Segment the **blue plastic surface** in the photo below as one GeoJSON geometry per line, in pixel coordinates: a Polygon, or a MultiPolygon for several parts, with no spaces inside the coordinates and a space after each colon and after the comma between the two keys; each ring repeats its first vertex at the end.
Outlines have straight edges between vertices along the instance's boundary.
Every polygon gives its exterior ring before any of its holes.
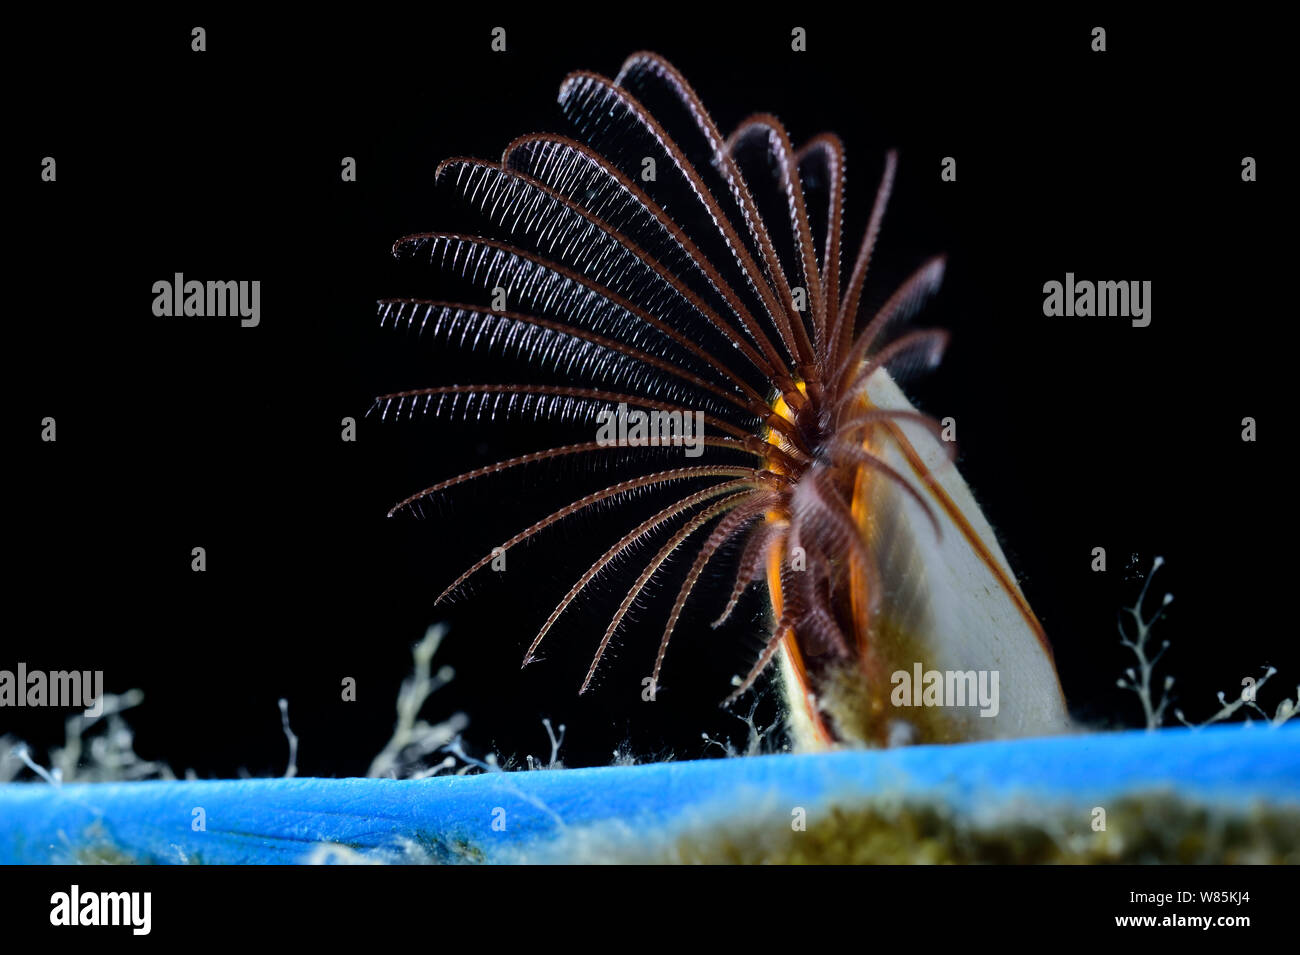
{"type": "Polygon", "coordinates": [[[616,767],[439,777],[418,781],[313,778],[63,785],[24,783],[0,786],[0,863],[68,862],[89,857],[163,863],[288,863],[301,861],[322,842],[362,852],[414,844],[431,859],[451,861],[565,861],[565,837],[586,829],[614,826],[630,841],[662,835],[692,819],[740,820],[772,809],[815,808],[881,796],[939,802],[958,812],[982,812],[1012,801],[1085,805],[1122,794],[1162,790],[1211,804],[1267,804],[1300,807],[1300,725],[1272,728],[1257,725],[1067,736],[1026,740],[805,755],[781,755],[616,767]]]}

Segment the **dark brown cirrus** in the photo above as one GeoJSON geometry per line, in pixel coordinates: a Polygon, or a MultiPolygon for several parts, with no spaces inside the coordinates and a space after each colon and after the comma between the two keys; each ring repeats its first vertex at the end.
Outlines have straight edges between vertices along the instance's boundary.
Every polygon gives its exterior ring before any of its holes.
{"type": "MultiPolygon", "coordinates": [[[[723,572],[734,584],[714,626],[726,619],[751,583],[767,587],[772,612],[763,650],[727,700],[746,692],[772,661],[779,660],[793,738],[802,747],[960,740],[1063,731],[1069,722],[1048,643],[983,515],[957,470],[941,427],[909,404],[897,382],[938,363],[947,338],[940,330],[907,330],[906,323],[942,280],[943,257],[924,262],[873,314],[860,314],[864,287],[894,177],[895,155],[887,155],[864,238],[847,270],[842,263],[846,160],[839,138],[823,133],[796,150],[774,116],[755,114],[725,139],[683,77],[661,57],[638,52],[613,79],[578,71],[563,81],[558,100],[575,133],[527,135],[510,142],[500,162],[458,158],[442,162],[436,175],[487,223],[480,235],[432,231],[398,240],[394,254],[428,262],[480,290],[491,304],[404,298],[380,301],[381,322],[417,329],[442,346],[497,349],[558,372],[559,382],[451,384],[381,395],[372,410],[387,415],[525,414],[590,426],[592,438],[521,455],[441,481],[399,502],[391,513],[421,513],[424,502],[460,484],[571,456],[640,454],[638,472],[579,497],[500,543],[499,554],[592,507],[617,511],[650,489],[670,495],[664,506],[640,522],[632,518],[547,617],[524,655],[530,664],[558,618],[611,567],[626,575],[626,594],[601,637],[581,688],[584,692],[630,611],[674,556],[691,561],[676,595],[662,602],[666,618],[650,677],[656,686],[674,629],[702,574],[723,572]],[[675,447],[600,440],[596,427],[621,407],[659,424],[701,419],[705,431],[693,457],[675,447]]],[[[449,585],[438,600],[449,598],[494,558],[488,552],[449,585]]]]}

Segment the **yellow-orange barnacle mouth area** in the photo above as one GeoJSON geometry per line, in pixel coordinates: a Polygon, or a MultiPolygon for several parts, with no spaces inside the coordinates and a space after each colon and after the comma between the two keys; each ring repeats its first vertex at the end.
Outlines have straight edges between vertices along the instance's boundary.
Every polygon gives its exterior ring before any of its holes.
{"type": "MultiPolygon", "coordinates": [[[[794,734],[806,745],[816,748],[829,747],[845,739],[826,707],[822,692],[830,672],[847,668],[857,672],[857,663],[839,657],[832,658],[796,624],[790,624],[780,635],[780,677],[794,734]]],[[[779,627],[788,602],[782,575],[809,573],[806,554],[792,546],[789,534],[793,517],[789,507],[791,498],[788,492],[778,504],[768,509],[765,516],[767,523],[782,528],[767,556],[766,573],[773,625],[779,627]]],[[[789,430],[799,431],[798,413],[790,401],[800,401],[792,395],[778,394],[771,403],[772,414],[793,426],[788,430],[776,425],[765,428],[764,439],[776,451],[766,459],[765,468],[795,484],[806,477],[807,470],[797,467],[794,462],[807,460],[809,451],[816,452],[815,448],[798,449],[790,439],[789,430]]],[[[827,607],[847,633],[848,591],[842,584],[828,588],[827,607]]],[[[835,576],[845,579],[840,557],[824,560],[813,571],[826,571],[834,564],[835,576]]],[[[795,385],[800,396],[810,403],[809,390],[805,381],[796,378],[795,385]]]]}
{"type": "MultiPolygon", "coordinates": [[[[794,630],[792,626],[781,637],[780,663],[792,723],[800,724],[803,737],[815,739],[822,746],[831,745],[832,737],[820,714],[794,630]]],[[[787,558],[787,547],[784,539],[778,538],[768,553],[766,577],[774,627],[780,626],[785,604],[781,580],[781,569],[787,558]]],[[[789,452],[793,447],[784,433],[775,426],[767,426],[763,437],[776,451],[789,452]]],[[[777,394],[771,405],[773,414],[794,425],[794,412],[784,394],[777,394]]],[[[767,470],[788,477],[792,477],[784,455],[771,454],[764,460],[767,470]]],[[[770,524],[788,526],[789,516],[782,507],[772,507],[765,513],[765,521],[770,524]]],[[[796,380],[796,386],[806,398],[807,387],[805,382],[796,380]]]]}
{"type": "MultiPolygon", "coordinates": [[[[802,607],[814,606],[817,616],[787,620],[780,644],[781,679],[794,734],[806,746],[817,748],[845,743],[887,746],[894,714],[889,701],[889,662],[910,648],[912,642],[879,614],[881,595],[888,587],[875,556],[876,507],[880,504],[883,477],[878,470],[857,464],[834,466],[813,477],[812,468],[792,474],[789,435],[778,425],[766,429],[766,442],[785,453],[771,455],[766,467],[792,481],[820,480],[819,498],[836,497],[846,518],[844,530],[859,540],[857,547],[838,539],[823,539],[816,523],[801,526],[790,504],[798,491],[792,491],[766,513],[766,520],[783,528],[767,557],[766,576],[774,623],[779,627],[792,597],[800,599],[802,607]],[[827,621],[843,635],[843,644],[832,648],[824,637],[827,621]]],[[[869,455],[879,454],[892,438],[883,422],[840,436],[869,455]]],[[[795,425],[798,412],[780,395],[772,403],[773,414],[795,425]]],[[[859,418],[877,407],[864,396],[854,402],[854,416],[859,418]]],[[[920,737],[943,738],[933,727],[926,727],[920,737]]],[[[807,388],[799,381],[799,392],[807,398],[807,388]]]]}
{"type": "MultiPolygon", "coordinates": [[[[769,426],[764,429],[764,438],[768,444],[778,451],[789,453],[795,448],[785,434],[776,427],[769,426]]],[[[784,394],[778,394],[771,404],[773,414],[791,424],[795,424],[794,412],[784,394]]],[[[773,453],[766,460],[766,467],[773,472],[789,476],[789,471],[782,456],[773,453]]],[[[796,387],[801,395],[807,397],[808,392],[806,382],[797,379],[796,387]]]]}

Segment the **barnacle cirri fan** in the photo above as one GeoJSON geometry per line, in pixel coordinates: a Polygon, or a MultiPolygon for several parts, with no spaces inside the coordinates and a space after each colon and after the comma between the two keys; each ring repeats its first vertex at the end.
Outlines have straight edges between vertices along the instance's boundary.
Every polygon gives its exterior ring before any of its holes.
{"type": "Polygon", "coordinates": [[[705,435],[692,455],[666,462],[663,447],[644,446],[641,473],[595,490],[541,517],[474,563],[440,594],[446,600],[497,556],[579,512],[622,505],[649,488],[673,494],[667,506],[623,530],[546,617],[524,654],[529,664],[556,622],[603,571],[631,566],[625,595],[598,641],[581,689],[586,690],[629,611],[675,555],[691,563],[671,602],[649,675],[656,686],[675,627],[702,574],[722,568],[734,585],[717,621],[725,620],[750,584],[766,586],[772,611],[763,646],[748,673],[736,675],[730,700],[747,690],[769,665],[779,664],[794,739],[803,746],[957,740],[1061,731],[1068,721],[1047,640],[934,420],[913,409],[898,385],[908,375],[937,364],[947,337],[939,330],[899,330],[941,282],[944,259],[926,261],[873,314],[861,315],[864,285],[894,176],[895,156],[887,156],[865,235],[846,270],[842,262],[846,156],[837,136],[822,133],[797,150],[775,116],[755,114],[724,139],[686,80],[660,56],[641,52],[627,59],[616,79],[575,71],[562,84],[558,101],[575,133],[525,135],[508,144],[500,163],[458,158],[440,164],[436,180],[452,189],[488,223],[481,234],[435,232],[406,236],[393,249],[469,281],[491,305],[400,297],[379,302],[382,322],[415,328],[448,345],[496,347],[565,373],[561,383],[456,383],[382,395],[374,407],[388,414],[474,415],[490,419],[510,411],[586,422],[594,438],[538,450],[444,480],[406,498],[392,511],[420,513],[425,501],[467,481],[562,458],[636,451],[595,437],[596,426],[620,406],[667,424],[702,420],[705,435]]]}

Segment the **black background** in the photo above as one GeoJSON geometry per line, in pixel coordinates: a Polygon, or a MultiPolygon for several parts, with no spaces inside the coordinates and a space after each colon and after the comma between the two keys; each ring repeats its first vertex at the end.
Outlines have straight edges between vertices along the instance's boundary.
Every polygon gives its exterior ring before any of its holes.
{"type": "MultiPolygon", "coordinates": [[[[567,479],[562,469],[501,493],[470,492],[426,522],[386,519],[393,502],[443,476],[543,445],[534,432],[363,419],[356,444],[339,441],[340,423],[382,392],[457,380],[376,322],[374,300],[418,291],[387,251],[401,234],[447,227],[431,174],[451,154],[493,158],[519,133],[565,129],[554,95],[570,69],[615,74],[627,53],[652,48],[681,68],[725,131],[756,110],[777,113],[797,142],[834,129],[848,146],[849,236],[860,236],[884,151],[897,146],[902,163],[870,286],[881,297],[930,253],[948,253],[947,279],[920,322],[954,334],[944,365],[911,391],[922,409],[957,418],[962,465],[1052,641],[1071,712],[1093,727],[1137,725],[1138,703],[1113,685],[1128,660],[1114,625],[1153,555],[1168,561],[1152,591],[1176,595],[1163,631],[1180,704],[1197,719],[1266,663],[1283,671],[1260,697],[1270,709],[1300,670],[1295,640],[1278,622],[1291,598],[1287,450],[1289,255],[1280,32],[1263,22],[1140,22],[1126,15],[948,15],[701,19],[654,5],[543,16],[241,20],[203,12],[130,24],[49,18],[11,34],[28,65],[13,97],[8,342],[10,611],[0,668],[103,669],[109,691],[143,688],[147,701],[131,715],[140,754],[209,776],[282,773],[286,754],[275,700],[288,697],[304,775],[361,774],[387,738],[410,647],[436,619],[453,625],[441,656],[459,675],[424,711],[430,719],[465,710],[470,751],[545,755],[544,715],[567,724],[566,763],[603,764],[618,745],[642,757],[716,754],[699,738],[744,732],[717,704],[756,643],[757,593],[731,633],[708,631],[710,603],[680,629],[656,703],[640,700],[660,616],[629,633],[592,693],[576,694],[604,621],[594,610],[554,636],[546,661],[520,672],[522,649],[583,564],[575,554],[609,526],[597,516],[512,557],[509,585],[487,580],[446,614],[431,605],[441,587],[506,533],[532,522],[567,479]],[[244,330],[235,320],[154,318],[151,285],[178,272],[189,278],[261,280],[262,325],[244,330]],[[1153,323],[1043,317],[1042,284],[1070,270],[1081,278],[1151,280],[1153,323]],[[790,26],[808,27],[809,52],[789,51],[790,26]],[[958,182],[939,182],[940,157],[958,158],[958,182]],[[1090,52],[1090,28],[1108,27],[1108,53],[1090,52]],[[509,53],[489,51],[494,25],[508,27],[509,53]],[[359,182],[340,182],[341,157],[357,158],[359,182]],[[58,182],[40,182],[40,159],[57,157],[58,182]],[[57,418],[58,443],[39,441],[39,421],[57,418]],[[207,548],[208,572],[190,572],[191,547],[207,548]],[[1240,181],[1244,155],[1258,159],[1259,182],[1240,181]],[[207,28],[207,53],[190,52],[193,25],[207,28]],[[1095,546],[1108,549],[1108,573],[1088,569],[1095,546]],[[1240,441],[1245,415],[1259,421],[1259,442],[1240,441]],[[358,679],[358,702],[339,700],[343,677],[358,679]]],[[[40,745],[58,741],[62,716],[50,711],[5,711],[0,726],[40,745]]]]}
{"type": "MultiPolygon", "coordinates": [[[[587,887],[584,873],[551,869],[543,880],[529,867],[495,867],[479,880],[463,874],[464,867],[426,868],[417,877],[402,867],[296,868],[289,878],[280,868],[254,866],[120,867],[53,866],[21,870],[8,891],[15,929],[33,939],[80,937],[90,940],[116,936],[130,944],[189,942],[197,931],[211,941],[247,942],[249,923],[275,930],[288,923],[295,939],[374,944],[373,913],[404,910],[408,899],[427,906],[431,892],[454,897],[460,917],[439,921],[439,938],[470,947],[482,940],[482,926],[501,919],[500,897],[504,891],[557,911],[587,887]],[[50,927],[47,914],[53,892],[67,892],[73,882],[84,892],[151,891],[152,930],[148,937],[133,937],[130,927],[50,927]],[[318,916],[286,920],[285,911],[306,911],[318,916]],[[230,904],[193,906],[196,896],[230,904]]],[[[1209,938],[1276,938],[1290,927],[1291,870],[1283,866],[1198,866],[1183,872],[1146,866],[1055,866],[1047,879],[1037,866],[982,866],[975,878],[961,866],[891,866],[868,890],[889,902],[891,917],[884,930],[902,934],[932,913],[925,900],[941,898],[945,925],[962,926],[989,922],[991,911],[1009,913],[999,931],[1012,940],[1032,941],[1044,919],[1067,926],[1072,938],[1112,939],[1116,934],[1168,934],[1182,945],[1207,931],[1201,927],[1161,928],[1116,926],[1116,916],[1184,917],[1227,916],[1249,918],[1249,926],[1213,926],[1209,938]],[[1164,891],[1176,889],[1247,893],[1250,901],[1239,904],[1158,905],[1132,902],[1133,894],[1164,891]],[[1031,920],[1020,916],[1025,911],[1044,914],[1031,920]]],[[[699,897],[744,899],[765,891],[813,891],[832,906],[840,909],[860,899],[863,882],[843,879],[837,869],[729,870],[727,879],[717,879],[712,869],[684,867],[676,887],[699,897]]],[[[691,931],[693,938],[708,946],[778,944],[797,938],[788,921],[693,919],[671,904],[658,921],[665,931],[691,931]]],[[[583,918],[593,932],[613,936],[626,927],[626,914],[616,906],[602,905],[583,918]]]]}

